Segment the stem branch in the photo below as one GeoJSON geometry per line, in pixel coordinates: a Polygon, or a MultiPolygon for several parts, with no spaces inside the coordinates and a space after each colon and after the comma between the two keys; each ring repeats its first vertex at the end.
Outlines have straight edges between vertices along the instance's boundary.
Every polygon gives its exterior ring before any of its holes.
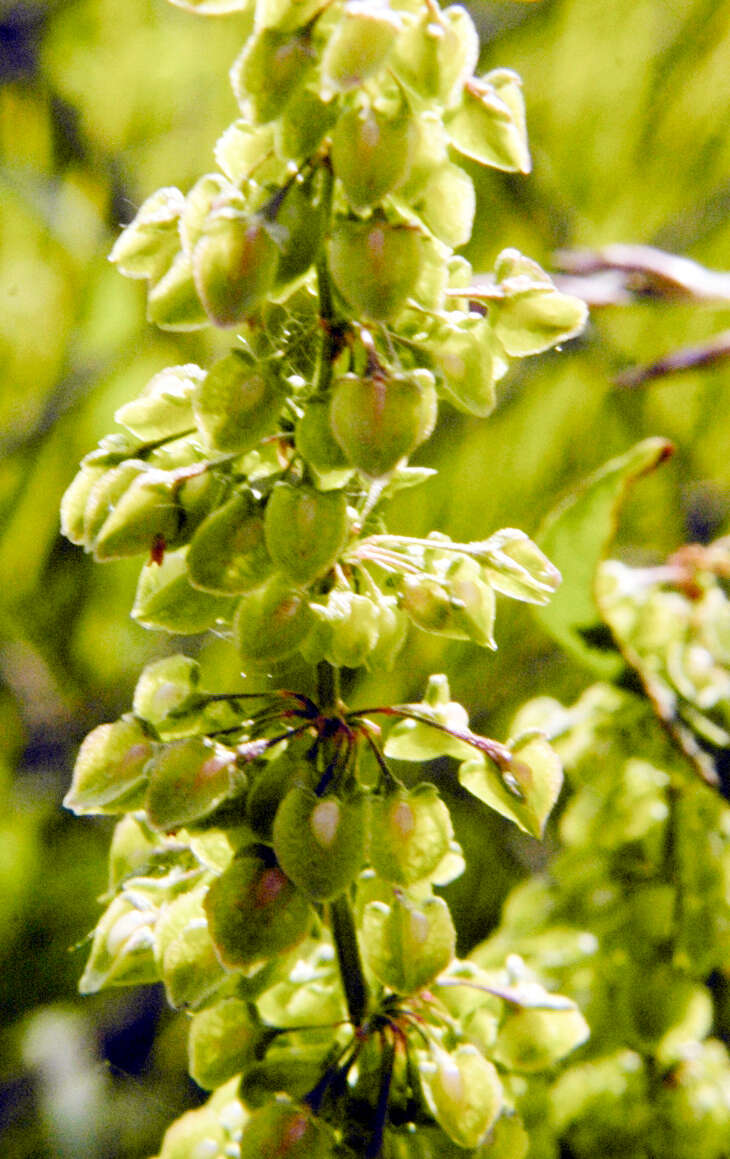
{"type": "Polygon", "coordinates": [[[355,1028],[362,1025],[366,1017],[368,1006],[368,990],[364,975],[351,908],[347,895],[343,893],[332,901],[329,907],[331,924],[337,955],[339,968],[350,1019],[355,1028]]]}

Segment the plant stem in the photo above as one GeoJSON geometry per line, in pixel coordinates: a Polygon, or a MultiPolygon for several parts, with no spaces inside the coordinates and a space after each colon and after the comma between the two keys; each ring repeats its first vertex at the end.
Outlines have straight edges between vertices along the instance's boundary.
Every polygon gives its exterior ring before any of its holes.
{"type": "Polygon", "coordinates": [[[324,660],[317,664],[317,677],[319,709],[323,715],[338,714],[341,708],[340,691],[340,670],[324,660]]]}
{"type": "MultiPolygon", "coordinates": [[[[316,262],[316,271],[319,300],[319,315],[322,328],[322,340],[316,382],[316,394],[323,395],[327,393],[332,379],[332,364],[336,354],[337,347],[335,329],[335,313],[328,267],[324,251],[322,248],[316,262]]],[[[325,176],[322,194],[324,220],[328,225],[331,217],[334,183],[334,174],[330,165],[326,163],[323,167],[325,176]]]]}
{"type": "Polygon", "coordinates": [[[364,975],[351,908],[347,895],[343,893],[331,902],[329,908],[332,931],[336,949],[340,973],[350,1020],[355,1027],[361,1026],[366,1016],[368,1008],[368,990],[364,975]]]}

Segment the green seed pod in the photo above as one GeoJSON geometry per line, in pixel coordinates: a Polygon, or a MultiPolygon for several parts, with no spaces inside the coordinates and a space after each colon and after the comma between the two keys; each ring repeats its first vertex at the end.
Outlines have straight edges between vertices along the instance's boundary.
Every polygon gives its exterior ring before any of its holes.
{"type": "Polygon", "coordinates": [[[328,264],[337,290],[355,311],[365,319],[384,321],[395,318],[414,291],[420,276],[423,258],[421,234],[412,226],[391,223],[374,217],[368,221],[340,221],[333,229],[327,248],[328,264]]]}
{"type": "Polygon", "coordinates": [[[401,606],[416,625],[425,631],[446,635],[452,624],[453,612],[448,592],[442,584],[432,577],[416,575],[405,577],[401,585],[401,606]]]}
{"type": "Polygon", "coordinates": [[[214,451],[224,453],[240,453],[250,450],[266,436],[274,433],[278,427],[278,416],[284,397],[284,389],[281,382],[266,365],[258,365],[243,353],[233,352],[214,365],[202,381],[196,385],[193,396],[193,407],[197,424],[208,446],[214,451]]]}
{"type": "Polygon", "coordinates": [[[334,589],[328,594],[325,611],[329,631],[323,657],[334,666],[354,668],[361,666],[367,659],[378,642],[379,626],[379,609],[374,600],[367,596],[354,593],[349,590],[334,589]]]}
{"type": "Polygon", "coordinates": [[[462,629],[466,637],[479,645],[495,649],[496,645],[493,635],[493,630],[496,608],[495,592],[481,577],[481,570],[474,560],[463,558],[454,562],[448,570],[445,580],[452,605],[454,629],[462,629]]]}
{"type": "Polygon", "coordinates": [[[244,186],[254,172],[259,183],[263,184],[270,177],[269,168],[273,163],[273,172],[279,173],[280,167],[277,159],[272,157],[274,134],[274,125],[254,126],[244,118],[239,118],[226,128],[214,146],[215,161],[229,180],[237,186],[244,186]]]}
{"type": "Polygon", "coordinates": [[[275,573],[263,586],[244,595],[240,600],[234,623],[234,636],[244,663],[266,667],[294,654],[303,642],[311,627],[313,618],[306,596],[294,588],[280,575],[275,573]]]}
{"type": "MultiPolygon", "coordinates": [[[[61,533],[75,545],[86,545],[85,521],[85,513],[92,489],[107,473],[107,468],[102,465],[87,464],[82,466],[64,493],[61,502],[61,533]]],[[[340,447],[336,444],[338,453],[341,455],[340,447]]]]}
{"type": "Polygon", "coordinates": [[[283,31],[279,29],[262,28],[251,36],[231,71],[231,79],[235,95],[245,110],[249,110],[255,122],[266,123],[278,117],[299,86],[305,81],[314,64],[314,55],[310,35],[305,31],[283,31]]]}
{"type": "Polygon", "coordinates": [[[377,204],[407,178],[415,138],[417,134],[414,119],[404,102],[399,113],[393,117],[368,105],[351,107],[341,115],[332,135],[331,157],[335,174],[341,181],[349,203],[356,210],[362,210],[377,204]]]}
{"type": "Polygon", "coordinates": [[[279,807],[273,824],[273,843],[277,858],[289,878],[312,900],[322,901],[334,898],[350,885],[362,867],[365,854],[365,834],[364,803],[362,796],[345,800],[333,796],[318,797],[311,789],[297,784],[289,791],[279,807]]]}
{"type": "Polygon", "coordinates": [[[496,397],[494,384],[495,374],[492,333],[488,319],[476,315],[452,311],[448,322],[436,328],[429,337],[429,348],[433,367],[439,378],[440,392],[461,411],[481,417],[487,417],[494,408],[496,397]]]}
{"type": "Polygon", "coordinates": [[[188,1054],[190,1074],[196,1083],[204,1089],[214,1090],[234,1076],[241,1073],[254,1059],[256,1050],[261,1041],[261,1028],[251,1016],[250,1004],[236,997],[226,997],[194,1015],[190,1024],[188,1039],[188,1054]]]}
{"type": "Polygon", "coordinates": [[[183,249],[187,256],[191,258],[196,244],[203,234],[205,223],[212,212],[224,207],[243,210],[244,204],[240,191],[220,174],[214,173],[205,175],[198,180],[188,192],[179,225],[179,231],[183,249]]]}
{"type": "Polygon", "coordinates": [[[338,380],[333,391],[330,412],[330,420],[335,437],[350,462],[368,475],[378,477],[391,472],[403,457],[409,454],[431,434],[436,421],[437,403],[432,376],[426,371],[416,371],[410,374],[387,377],[380,375],[360,376],[348,373],[338,380]]]}
{"type": "Polygon", "coordinates": [[[434,16],[434,12],[430,10],[424,14],[421,20],[408,26],[398,39],[390,64],[397,77],[414,94],[426,101],[434,101],[447,106],[459,97],[464,83],[472,74],[478,60],[479,42],[477,31],[466,9],[457,4],[434,16]]]}
{"type": "Polygon", "coordinates": [[[271,760],[261,763],[259,768],[253,773],[253,782],[246,797],[246,814],[248,822],[256,834],[267,842],[271,840],[272,829],[276,812],[292,785],[294,777],[300,782],[306,774],[306,766],[293,759],[287,751],[271,760]]]}
{"type": "Polygon", "coordinates": [[[471,80],[463,90],[461,102],[447,117],[447,128],[454,148],[464,155],[482,164],[503,170],[530,173],[531,163],[526,134],[524,109],[520,78],[509,70],[501,69],[484,77],[471,80]]]}
{"type": "Polygon", "coordinates": [[[258,506],[248,495],[235,495],[221,507],[209,515],[198,528],[192,539],[187,557],[187,564],[190,581],[197,588],[218,594],[234,594],[248,591],[261,585],[273,571],[273,564],[266,547],[264,535],[264,522],[258,506]]]}
{"type": "Polygon", "coordinates": [[[429,1052],[422,1052],[419,1066],[422,1092],[429,1109],[449,1138],[462,1148],[477,1148],[501,1112],[503,1091],[496,1068],[480,1054],[476,1047],[470,1044],[461,1044],[450,1054],[434,1043],[429,1052]]]}
{"type": "Polygon", "coordinates": [[[115,421],[125,426],[139,439],[149,442],[182,434],[194,428],[191,400],[193,386],[204,376],[201,370],[195,363],[167,368],[154,376],[148,383],[140,397],[125,404],[115,412],[115,421]]]}
{"type": "Polygon", "coordinates": [[[336,101],[325,102],[316,92],[306,89],[297,94],[297,101],[290,102],[282,114],[274,123],[273,129],[276,152],[280,158],[299,163],[313,154],[336,121],[337,114],[336,101]]]}
{"type": "Polygon", "coordinates": [[[298,584],[307,584],[328,572],[343,548],[347,537],[348,526],[346,497],[342,491],[319,492],[310,487],[280,483],[273,490],[267,504],[264,521],[264,532],[268,551],[274,563],[289,579],[298,584]]]}
{"type": "Polygon", "coordinates": [[[281,248],[274,286],[274,292],[279,293],[305,275],[317,259],[324,231],[324,202],[318,195],[318,173],[303,182],[295,182],[287,192],[276,213],[276,225],[282,232],[281,248]]]}
{"type": "Polygon", "coordinates": [[[494,1058],[509,1069],[528,1072],[543,1070],[553,1065],[587,1039],[590,1032],[584,1016],[577,1009],[559,1010],[545,1010],[522,1008],[508,1014],[500,1029],[494,1052],[494,1058]]]}
{"type": "Polygon", "coordinates": [[[177,542],[182,524],[182,512],[176,497],[175,481],[168,473],[152,469],[137,475],[118,501],[100,529],[94,541],[94,558],[102,561],[151,551],[156,540],[172,547],[177,542]]]}
{"type": "Polygon", "coordinates": [[[392,671],[396,658],[405,642],[408,629],[408,618],[398,606],[397,599],[391,595],[378,599],[378,641],[366,659],[367,667],[373,671],[381,670],[392,671]]]}
{"type": "Polygon", "coordinates": [[[286,31],[290,31],[302,27],[309,22],[320,10],[326,6],[327,0],[257,0],[255,16],[256,28],[275,28],[286,31]]]}
{"type": "Polygon", "coordinates": [[[419,191],[419,195],[410,203],[431,232],[440,240],[451,248],[466,244],[471,236],[476,207],[476,196],[472,180],[462,168],[447,161],[431,172],[419,191]]]}
{"type": "Polygon", "coordinates": [[[320,1118],[316,1118],[310,1108],[304,1104],[299,1105],[279,1097],[276,1101],[267,1104],[254,1111],[246,1123],[240,1141],[240,1159],[317,1159],[333,1159],[336,1153],[335,1140],[330,1128],[320,1118]]]}
{"type": "Polygon", "coordinates": [[[382,797],[375,797],[371,800],[369,857],[372,867],[380,877],[397,885],[408,886],[429,878],[448,851],[453,837],[453,829],[448,809],[431,784],[424,784],[409,792],[402,791],[382,797]]]}
{"type": "Polygon", "coordinates": [[[429,984],[448,967],[454,957],[455,943],[455,931],[448,906],[441,898],[430,896],[416,900],[396,889],[391,905],[380,901],[371,901],[364,908],[361,929],[361,945],[366,962],[380,982],[399,993],[409,995],[429,984]]]}
{"type": "Polygon", "coordinates": [[[208,318],[199,298],[193,274],[193,267],[187,254],[180,252],[175,257],[169,269],[149,290],[148,295],[146,316],[148,321],[163,329],[178,332],[183,332],[201,329],[208,325],[208,318]]]}
{"type": "Polygon", "coordinates": [[[169,743],[149,764],[149,779],[145,807],[149,822],[154,828],[165,831],[172,831],[205,817],[234,792],[239,778],[235,766],[235,753],[202,737],[189,737],[169,743]]]}
{"type": "Polygon", "coordinates": [[[113,511],[115,506],[135,479],[146,472],[146,465],[140,460],[129,460],[107,471],[93,483],[88,495],[83,517],[83,542],[90,550],[98,533],[113,511]]]}
{"type": "Polygon", "coordinates": [[[128,224],[113,246],[110,258],[124,275],[131,278],[159,278],[169,266],[179,248],[178,221],[184,205],[183,194],[176,187],[167,187],[157,191],[143,203],[132,222],[128,224]]]}
{"type": "Polygon", "coordinates": [[[71,786],[64,799],[64,806],[78,815],[123,812],[137,804],[147,779],[146,766],[157,749],[155,742],[136,719],[129,715],[115,722],[99,726],[86,737],[77,756],[71,786]]]}
{"type": "Polygon", "coordinates": [[[240,852],[222,874],[211,885],[205,900],[205,907],[211,936],[224,965],[235,968],[261,961],[297,945],[308,933],[312,915],[310,904],[277,864],[270,850],[261,846],[251,846],[240,852]]]}
{"type": "Polygon", "coordinates": [[[273,284],[280,250],[261,216],[248,217],[231,208],[222,208],[209,216],[193,253],[192,265],[196,289],[207,316],[216,325],[222,327],[234,326],[252,316],[265,299],[273,284]]]}
{"type": "Polygon", "coordinates": [[[347,467],[347,460],[340,445],[335,438],[330,423],[329,400],[315,398],[308,401],[304,413],[297,423],[295,434],[295,444],[298,452],[309,466],[313,467],[317,472],[326,473],[347,467]]]}
{"type": "Polygon", "coordinates": [[[396,13],[387,11],[384,7],[377,7],[366,0],[348,0],[325,48],[322,59],[322,71],[325,81],[335,92],[360,87],[365,79],[378,73],[385,65],[399,33],[401,23],[396,13]]]}

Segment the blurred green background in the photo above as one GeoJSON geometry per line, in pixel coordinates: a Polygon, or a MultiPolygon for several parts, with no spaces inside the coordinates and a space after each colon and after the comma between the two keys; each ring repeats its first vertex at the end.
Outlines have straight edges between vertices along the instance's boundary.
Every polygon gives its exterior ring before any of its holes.
{"type": "MultiPolygon", "coordinates": [[[[201,1097],[186,1077],[183,1026],[154,988],[78,1000],[74,990],[105,884],[108,825],[69,817],[60,807],[77,746],[88,729],[126,710],[141,664],[181,644],[138,627],[128,618],[139,562],[96,566],[58,536],[58,504],[80,458],[112,425],[112,413],[164,365],[208,358],[214,337],[155,333],[144,321],[144,287],[121,279],[105,259],[116,235],[146,196],[162,184],[186,188],[212,166],[212,144],[237,113],[226,76],[248,27],[241,18],[199,19],[161,0],[67,0],[23,3],[0,0],[0,766],[4,806],[0,814],[0,1143],[4,1159],[137,1159],[155,1151],[164,1125],[201,1097]]],[[[550,268],[557,249],[625,242],[653,244],[719,269],[730,267],[730,3],[720,0],[544,0],[540,4],[481,3],[470,6],[482,34],[484,67],[511,66],[523,76],[535,172],[528,179],[495,173],[479,177],[479,211],[468,255],[477,270],[490,268],[500,249],[514,245],[550,268]]],[[[730,430],[726,363],[629,391],[614,385],[620,371],[716,335],[729,325],[730,306],[658,302],[650,298],[595,310],[586,335],[560,352],[527,361],[500,386],[500,410],[486,423],[450,412],[418,458],[441,469],[437,479],[397,501],[392,528],[421,534],[436,527],[462,538],[481,538],[505,524],[535,532],[542,516],[577,479],[648,434],[674,439],[678,452],[656,477],[642,483],[625,516],[620,539],[633,559],[660,559],[685,539],[707,539],[728,528],[730,505],[730,430]]],[[[413,633],[396,673],[373,676],[352,696],[418,698],[427,672],[445,670],[478,727],[500,737],[520,700],[542,691],[572,697],[590,679],[542,636],[523,605],[500,608],[497,655],[413,633]]],[[[470,869],[450,893],[463,927],[462,950],[487,933],[509,886],[550,851],[515,837],[506,824],[456,797],[451,803],[470,869]]]]}

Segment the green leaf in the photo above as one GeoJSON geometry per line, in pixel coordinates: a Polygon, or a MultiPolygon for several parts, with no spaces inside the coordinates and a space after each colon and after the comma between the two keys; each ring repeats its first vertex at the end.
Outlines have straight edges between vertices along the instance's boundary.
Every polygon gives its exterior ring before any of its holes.
{"type": "Polygon", "coordinates": [[[597,567],[611,543],[621,506],[631,485],[671,455],[673,446],[664,438],[649,438],[639,443],[626,453],[610,461],[587,479],[577,491],[562,502],[547,516],[536,538],[539,546],[559,570],[563,578],[562,586],[547,607],[536,610],[535,615],[546,632],[575,655],[595,674],[606,680],[617,676],[624,665],[617,654],[603,652],[586,644],[581,632],[596,625],[599,618],[593,592],[597,567]]]}
{"type": "Polygon", "coordinates": [[[210,814],[226,799],[245,786],[245,775],[236,768],[236,753],[203,737],[192,737],[175,741],[165,746],[150,763],[145,808],[150,822],[156,829],[171,831],[196,821],[210,814]]]}
{"type": "Polygon", "coordinates": [[[449,850],[453,835],[453,829],[448,808],[440,798],[434,786],[424,783],[409,792],[401,791],[371,800],[369,857],[372,867],[381,878],[397,885],[409,886],[424,880],[431,880],[449,850]]]}
{"type": "Polygon", "coordinates": [[[213,1090],[244,1070],[254,1060],[256,1050],[261,1040],[260,1026],[252,1016],[250,1004],[234,997],[227,997],[196,1013],[190,1024],[188,1039],[188,1058],[191,1077],[202,1089],[213,1090]]]}
{"type": "Polygon", "coordinates": [[[211,934],[224,964],[232,968],[249,965],[266,959],[294,946],[306,937],[313,917],[309,901],[286,876],[269,851],[254,847],[241,852],[210,888],[205,904],[211,934]]]}
{"type": "Polygon", "coordinates": [[[186,550],[167,554],[161,564],[149,563],[142,569],[131,614],[136,621],[145,627],[162,629],[170,632],[186,635],[202,632],[218,623],[230,621],[235,607],[235,600],[201,591],[193,587],[189,581],[186,560],[186,550]]]}
{"type": "Polygon", "coordinates": [[[180,895],[165,905],[155,928],[155,955],[160,975],[164,983],[168,1000],[174,1007],[195,1006],[207,1000],[227,977],[221,965],[208,929],[204,908],[207,887],[203,886],[180,895]]]}
{"type": "Polygon", "coordinates": [[[480,1144],[500,1113],[502,1106],[503,1090],[495,1067],[472,1044],[461,1044],[451,1053],[435,1044],[427,1051],[418,1051],[421,1088],[426,1104],[440,1126],[453,1141],[462,1148],[474,1148],[480,1144]]]}
{"type": "Polygon", "coordinates": [[[378,901],[368,902],[363,913],[361,935],[361,949],[367,964],[381,983],[398,993],[413,994],[433,981],[451,963],[455,948],[455,931],[448,906],[441,898],[427,897],[420,900],[411,899],[400,891],[395,891],[391,905],[378,901]]]}
{"type": "Polygon", "coordinates": [[[501,772],[483,757],[473,757],[460,767],[459,779],[463,787],[506,818],[517,824],[519,828],[537,838],[542,837],[546,822],[562,787],[563,778],[560,760],[545,738],[535,735],[517,741],[511,746],[513,758],[508,770],[501,772]]]}
{"type": "Polygon", "coordinates": [[[71,786],[64,799],[64,806],[78,815],[105,813],[111,814],[123,812],[138,803],[147,780],[146,766],[156,751],[156,744],[139,722],[129,715],[117,721],[97,727],[84,739],[75,764],[71,786]]]}

